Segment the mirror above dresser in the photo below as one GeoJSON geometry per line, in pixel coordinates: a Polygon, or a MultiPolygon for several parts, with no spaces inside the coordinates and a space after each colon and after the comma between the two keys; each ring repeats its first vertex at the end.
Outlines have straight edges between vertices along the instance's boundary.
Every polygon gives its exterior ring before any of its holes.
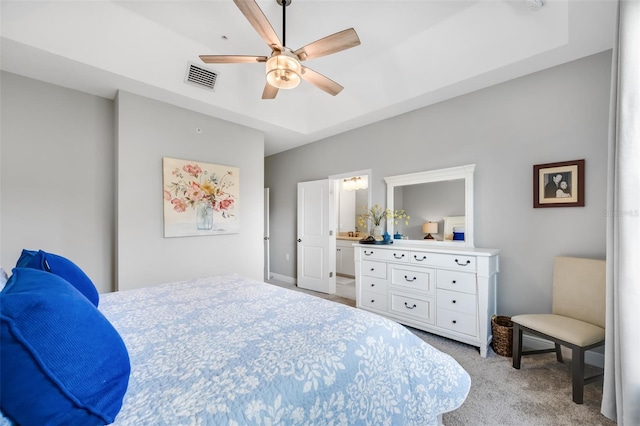
{"type": "Polygon", "coordinates": [[[387,177],[384,178],[387,185],[387,208],[393,211],[404,210],[411,218],[408,225],[401,223],[396,224],[391,220],[387,220],[387,232],[392,235],[404,235],[403,243],[436,246],[474,247],[473,181],[475,164],[387,177]]]}

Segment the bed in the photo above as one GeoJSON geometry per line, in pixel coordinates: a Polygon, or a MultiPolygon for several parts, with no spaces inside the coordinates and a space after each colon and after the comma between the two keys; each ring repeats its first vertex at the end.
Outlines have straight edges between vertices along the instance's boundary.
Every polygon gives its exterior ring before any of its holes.
{"type": "MultiPolygon", "coordinates": [[[[257,425],[261,424],[346,425],[439,425],[442,413],[456,409],[464,402],[470,387],[470,376],[453,358],[422,341],[403,326],[374,314],[312,296],[231,274],[204,278],[100,295],[99,310],[118,332],[126,346],[131,366],[128,385],[114,425],[257,425]]],[[[5,417],[0,423],[9,424],[5,417]]]]}

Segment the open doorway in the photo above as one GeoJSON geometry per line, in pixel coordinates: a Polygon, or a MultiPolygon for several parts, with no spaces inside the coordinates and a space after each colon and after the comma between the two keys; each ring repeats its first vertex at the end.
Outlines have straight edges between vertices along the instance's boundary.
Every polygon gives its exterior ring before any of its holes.
{"type": "Polygon", "coordinates": [[[355,300],[355,264],[354,257],[355,251],[353,244],[367,235],[367,229],[360,229],[358,217],[370,208],[371,192],[371,170],[367,169],[329,176],[334,201],[335,215],[335,223],[330,225],[335,229],[336,247],[336,295],[355,300]]]}

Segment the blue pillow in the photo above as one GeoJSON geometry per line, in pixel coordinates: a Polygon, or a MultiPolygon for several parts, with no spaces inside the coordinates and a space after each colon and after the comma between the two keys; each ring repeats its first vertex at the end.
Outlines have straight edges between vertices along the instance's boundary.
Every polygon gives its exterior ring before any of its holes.
{"type": "Polygon", "coordinates": [[[126,347],[120,336],[107,319],[75,288],[57,275],[30,268],[16,268],[0,295],[0,336],[2,343],[0,354],[0,409],[10,419],[19,425],[102,425],[112,423],[120,410],[130,375],[130,362],[126,347]]]}
{"type": "Polygon", "coordinates": [[[22,268],[32,268],[50,272],[61,277],[70,283],[97,307],[99,303],[99,295],[95,286],[87,275],[74,263],[68,259],[59,255],[45,252],[41,250],[37,251],[23,250],[20,257],[15,267],[22,268]]]}
{"type": "Polygon", "coordinates": [[[17,269],[18,268],[25,268],[33,258],[38,252],[36,251],[29,250],[23,249],[19,258],[16,264],[17,269]]]}

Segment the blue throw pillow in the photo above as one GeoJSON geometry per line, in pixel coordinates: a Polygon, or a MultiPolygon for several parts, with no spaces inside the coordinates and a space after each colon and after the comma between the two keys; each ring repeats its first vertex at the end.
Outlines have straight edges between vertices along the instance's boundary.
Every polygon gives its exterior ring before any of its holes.
{"type": "Polygon", "coordinates": [[[17,269],[18,268],[25,268],[37,253],[37,251],[35,251],[23,249],[19,258],[16,264],[17,269]]]}
{"type": "Polygon", "coordinates": [[[57,275],[30,268],[15,268],[0,296],[0,336],[2,343],[0,354],[0,409],[10,419],[20,425],[102,425],[112,423],[120,410],[130,375],[130,361],[126,347],[120,336],[107,319],[75,288],[57,275]]]}
{"type": "Polygon", "coordinates": [[[70,260],[62,256],[42,251],[23,250],[21,255],[15,267],[22,268],[32,268],[50,272],[61,277],[71,284],[78,290],[97,307],[99,303],[99,295],[95,286],[87,275],[74,263],[70,260]]]}

